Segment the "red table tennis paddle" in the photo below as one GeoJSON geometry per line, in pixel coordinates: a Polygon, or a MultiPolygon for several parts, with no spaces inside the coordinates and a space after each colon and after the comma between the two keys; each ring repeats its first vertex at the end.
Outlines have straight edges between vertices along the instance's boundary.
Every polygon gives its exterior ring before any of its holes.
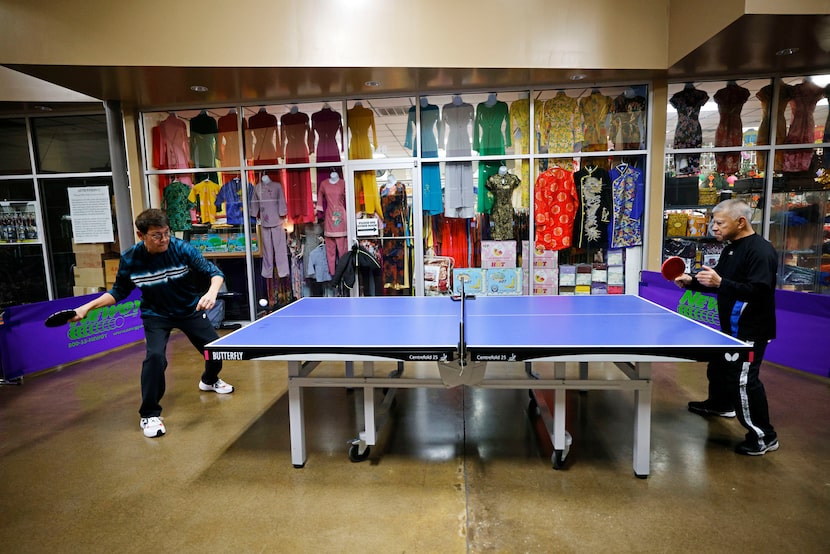
{"type": "Polygon", "coordinates": [[[45,321],[45,325],[48,327],[57,327],[61,326],[65,324],[71,319],[77,315],[75,310],[71,309],[66,310],[62,310],[54,313],[48,317],[45,321]]]}
{"type": "Polygon", "coordinates": [[[664,261],[661,266],[661,274],[666,280],[673,281],[685,273],[686,268],[686,264],[684,259],[678,256],[671,256],[664,261]]]}

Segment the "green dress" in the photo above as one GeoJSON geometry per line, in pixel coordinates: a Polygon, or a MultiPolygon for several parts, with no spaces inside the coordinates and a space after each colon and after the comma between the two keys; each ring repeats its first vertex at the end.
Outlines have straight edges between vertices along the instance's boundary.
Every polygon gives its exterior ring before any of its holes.
{"type": "MultiPolygon", "coordinates": [[[[510,131],[508,105],[502,101],[497,101],[491,106],[485,102],[479,103],[477,107],[474,126],[473,149],[483,156],[501,155],[505,154],[505,148],[512,146],[510,131]]],[[[503,161],[499,160],[480,162],[478,168],[478,213],[489,213],[493,204],[493,195],[487,189],[485,185],[489,177],[497,172],[503,161]]]]}

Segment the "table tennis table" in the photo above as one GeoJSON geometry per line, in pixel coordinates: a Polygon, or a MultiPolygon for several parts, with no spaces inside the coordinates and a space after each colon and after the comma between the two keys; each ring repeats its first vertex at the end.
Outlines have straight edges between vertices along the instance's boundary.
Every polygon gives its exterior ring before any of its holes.
{"type": "Polygon", "coordinates": [[[299,469],[307,463],[302,389],[310,387],[339,387],[363,390],[363,429],[350,444],[349,456],[354,462],[367,458],[370,446],[375,445],[382,422],[376,420],[376,410],[388,414],[396,388],[445,388],[459,386],[527,390],[543,417],[553,444],[552,465],[561,469],[567,455],[571,437],[565,428],[566,390],[617,390],[634,392],[633,466],[636,477],[647,478],[650,460],[651,362],[707,361],[725,356],[730,360],[747,363],[750,347],[745,343],[635,295],[571,296],[488,296],[470,297],[464,296],[303,298],[205,346],[205,358],[217,360],[280,360],[288,362],[289,416],[292,464],[299,469]],[[346,361],[342,374],[314,375],[314,370],[323,361],[346,361]],[[406,373],[406,364],[413,362],[436,362],[440,371],[406,373]],[[374,361],[398,361],[392,374],[375,375],[374,361]],[[594,363],[612,363],[612,375],[593,376],[588,368],[594,363]],[[553,375],[540,376],[533,364],[553,361],[553,375]],[[565,363],[579,362],[579,378],[568,378],[565,363]],[[553,407],[541,405],[541,391],[553,390],[553,407]],[[363,375],[354,375],[353,362],[363,362],[363,375]],[[509,373],[488,371],[488,365],[509,368],[509,373]],[[383,390],[382,400],[375,399],[377,389],[383,390]]]}

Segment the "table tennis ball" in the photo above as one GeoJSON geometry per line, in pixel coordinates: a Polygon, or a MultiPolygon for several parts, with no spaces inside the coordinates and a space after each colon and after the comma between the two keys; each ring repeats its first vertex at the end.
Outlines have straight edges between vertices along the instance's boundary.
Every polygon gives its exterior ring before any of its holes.
{"type": "Polygon", "coordinates": [[[262,307],[266,307],[268,304],[267,300],[263,298],[259,300],[259,305],[262,307]]]}

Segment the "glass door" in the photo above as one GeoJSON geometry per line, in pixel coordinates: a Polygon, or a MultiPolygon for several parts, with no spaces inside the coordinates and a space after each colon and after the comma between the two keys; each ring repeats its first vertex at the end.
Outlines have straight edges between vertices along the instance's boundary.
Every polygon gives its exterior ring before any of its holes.
{"type": "MultiPolygon", "coordinates": [[[[357,256],[354,285],[349,287],[350,275],[342,281],[340,294],[358,296],[407,296],[423,294],[423,284],[415,277],[422,272],[422,247],[413,238],[420,235],[421,220],[412,216],[420,212],[420,196],[412,193],[420,187],[414,161],[373,159],[355,161],[349,166],[346,198],[349,217],[348,234],[344,237],[327,237],[327,248],[332,247],[336,249],[338,259],[357,256]]],[[[330,180],[322,182],[324,186],[336,183],[339,175],[333,171],[330,180]]]]}

